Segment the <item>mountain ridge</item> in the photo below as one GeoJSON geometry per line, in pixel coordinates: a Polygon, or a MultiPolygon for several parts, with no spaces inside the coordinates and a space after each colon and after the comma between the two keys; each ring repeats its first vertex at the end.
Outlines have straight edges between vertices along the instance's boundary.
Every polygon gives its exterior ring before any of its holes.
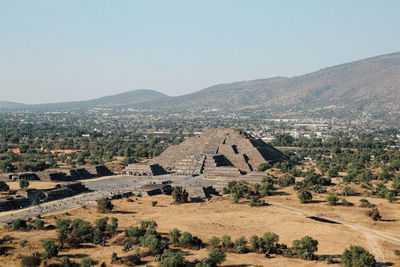
{"type": "Polygon", "coordinates": [[[231,110],[241,110],[249,107],[253,108],[282,110],[295,109],[322,108],[326,106],[333,106],[345,109],[356,109],[369,112],[384,111],[391,111],[400,112],[400,51],[328,67],[309,73],[291,77],[276,77],[220,84],[214,85],[189,94],[171,97],[157,91],[145,89],[135,90],[85,101],[66,102],[34,105],[24,105],[23,108],[38,107],[49,107],[56,108],[80,106],[132,106],[139,109],[152,109],[184,111],[190,109],[198,109],[217,108],[231,110]]]}

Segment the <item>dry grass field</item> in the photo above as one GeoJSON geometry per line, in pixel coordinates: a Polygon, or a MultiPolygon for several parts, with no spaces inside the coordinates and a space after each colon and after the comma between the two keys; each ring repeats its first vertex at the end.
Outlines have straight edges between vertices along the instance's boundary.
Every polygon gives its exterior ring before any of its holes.
{"type": "MultiPolygon", "coordinates": [[[[108,241],[108,245],[104,247],[87,243],[83,248],[75,249],[67,249],[59,253],[58,258],[53,258],[47,262],[59,262],[62,256],[68,256],[71,260],[78,262],[84,257],[88,256],[100,262],[106,262],[108,266],[116,266],[111,264],[111,254],[116,251],[119,256],[130,255],[132,251],[126,253],[122,252],[122,246],[112,244],[113,240],[124,235],[123,231],[129,227],[138,225],[142,220],[153,220],[157,222],[159,232],[166,234],[174,228],[189,232],[206,242],[213,236],[229,235],[234,239],[241,236],[249,237],[255,234],[260,235],[269,231],[280,235],[280,242],[291,246],[293,241],[308,235],[319,241],[317,255],[340,255],[349,245],[360,245],[372,252],[369,242],[361,232],[344,225],[317,221],[301,214],[295,213],[273,206],[250,207],[247,200],[243,200],[238,204],[233,204],[231,198],[227,196],[217,197],[208,202],[200,203],[189,203],[178,205],[173,204],[170,196],[161,195],[150,197],[123,199],[113,201],[115,207],[112,213],[105,215],[118,218],[121,232],[108,241]],[[153,201],[158,201],[156,208],[151,205],[153,201]]],[[[366,214],[367,209],[358,208],[358,200],[362,197],[347,197],[357,205],[350,207],[337,206],[333,207],[328,206],[323,195],[315,198],[315,203],[305,204],[300,204],[293,189],[287,188],[280,193],[264,198],[268,202],[282,204],[315,214],[319,213],[330,218],[350,222],[399,237],[400,229],[399,225],[400,211],[398,204],[393,204],[383,199],[369,198],[370,202],[376,204],[386,221],[373,222],[366,214]]],[[[14,266],[19,265],[19,255],[31,255],[33,251],[43,252],[42,239],[56,239],[56,230],[34,230],[26,232],[2,230],[0,232],[2,237],[10,235],[16,238],[11,246],[17,248],[9,251],[9,256],[0,256],[0,266],[14,266]],[[27,244],[23,247],[19,244],[23,240],[28,240],[27,244]]],[[[273,255],[269,259],[260,254],[251,253],[245,254],[228,253],[223,266],[243,265],[248,266],[256,265],[269,266],[324,266],[329,264],[322,261],[307,261],[299,259],[273,255]]],[[[93,206],[68,211],[70,215],[66,215],[62,212],[44,216],[46,225],[55,223],[53,215],[70,219],[79,218],[91,221],[106,216],[97,212],[94,203],[93,206]]],[[[400,257],[393,254],[393,249],[399,249],[398,245],[377,238],[375,239],[386,262],[391,262],[395,266],[400,263],[400,257]]],[[[186,259],[190,261],[207,257],[208,250],[205,248],[200,250],[183,250],[186,259]]],[[[149,266],[157,266],[152,255],[142,259],[149,266]]]]}

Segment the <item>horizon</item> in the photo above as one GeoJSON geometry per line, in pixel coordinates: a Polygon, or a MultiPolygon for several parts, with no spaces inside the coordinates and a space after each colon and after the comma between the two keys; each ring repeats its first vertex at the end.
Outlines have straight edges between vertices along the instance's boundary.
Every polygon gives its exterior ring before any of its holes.
{"type": "Polygon", "coordinates": [[[371,1],[335,2],[320,1],[279,3],[270,3],[230,1],[193,3],[174,1],[167,4],[160,1],[142,3],[126,1],[113,4],[103,1],[57,3],[43,0],[34,3],[27,1],[0,3],[0,31],[3,41],[0,46],[4,59],[0,62],[2,95],[0,100],[28,104],[39,104],[88,100],[140,89],[149,89],[171,96],[180,96],[219,84],[277,77],[295,77],[337,65],[387,54],[398,53],[400,45],[400,31],[396,25],[400,24],[396,11],[400,5],[397,1],[375,2],[371,1]]]}

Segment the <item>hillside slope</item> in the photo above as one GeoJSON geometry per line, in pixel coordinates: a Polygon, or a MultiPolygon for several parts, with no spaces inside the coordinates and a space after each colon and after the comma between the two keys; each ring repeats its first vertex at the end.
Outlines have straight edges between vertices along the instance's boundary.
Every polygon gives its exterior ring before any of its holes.
{"type": "Polygon", "coordinates": [[[291,108],[315,108],[335,105],[340,108],[356,108],[362,110],[373,111],[379,109],[384,109],[394,111],[400,111],[400,53],[394,53],[335,66],[317,71],[312,73],[291,78],[281,77],[216,85],[194,93],[169,99],[157,104],[161,107],[166,108],[184,109],[192,107],[204,108],[211,107],[217,107],[233,109],[239,109],[251,107],[284,109],[291,108]]]}

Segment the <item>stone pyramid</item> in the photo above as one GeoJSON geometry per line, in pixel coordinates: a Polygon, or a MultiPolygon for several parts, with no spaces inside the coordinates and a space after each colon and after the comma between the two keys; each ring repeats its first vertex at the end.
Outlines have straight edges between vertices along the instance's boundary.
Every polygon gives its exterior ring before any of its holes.
{"type": "Polygon", "coordinates": [[[235,176],[255,171],[260,163],[267,162],[273,163],[284,159],[284,155],[272,146],[259,139],[253,138],[248,134],[240,130],[234,129],[216,128],[205,131],[201,135],[190,138],[178,145],[174,145],[169,147],[160,155],[150,161],[150,164],[158,164],[168,171],[175,172],[179,174],[205,174],[211,176],[235,176]]]}

